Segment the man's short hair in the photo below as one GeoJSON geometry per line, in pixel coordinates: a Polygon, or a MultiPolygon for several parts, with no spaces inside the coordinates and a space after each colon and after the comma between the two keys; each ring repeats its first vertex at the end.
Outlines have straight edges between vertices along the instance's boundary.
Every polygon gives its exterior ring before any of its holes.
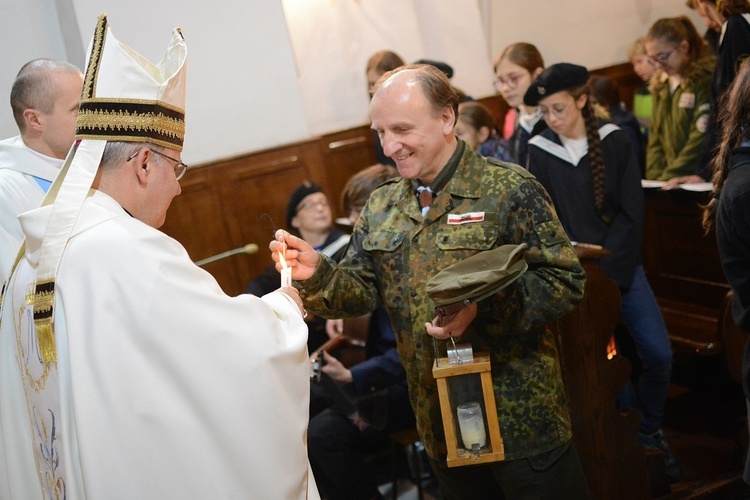
{"type": "Polygon", "coordinates": [[[43,113],[48,114],[54,111],[55,102],[60,94],[50,75],[55,74],[80,74],[80,69],[69,63],[46,58],[40,58],[27,62],[19,71],[11,88],[10,102],[15,120],[20,131],[23,132],[25,127],[24,111],[28,109],[36,109],[43,113]]]}
{"type": "Polygon", "coordinates": [[[452,87],[449,80],[445,74],[434,66],[427,64],[410,64],[392,70],[383,74],[373,87],[373,94],[377,93],[380,88],[389,78],[397,73],[404,71],[411,70],[415,71],[416,79],[428,100],[432,105],[436,115],[440,113],[447,107],[454,109],[454,122],[458,115],[459,94],[452,87]]]}
{"type": "MultiPolygon", "coordinates": [[[[109,141],[108,141],[104,149],[100,163],[100,166],[105,169],[118,166],[125,162],[139,150],[143,148],[148,148],[157,152],[161,153],[164,148],[160,147],[148,142],[109,141]]],[[[165,161],[160,155],[154,155],[154,161],[158,163],[165,161]]]]}

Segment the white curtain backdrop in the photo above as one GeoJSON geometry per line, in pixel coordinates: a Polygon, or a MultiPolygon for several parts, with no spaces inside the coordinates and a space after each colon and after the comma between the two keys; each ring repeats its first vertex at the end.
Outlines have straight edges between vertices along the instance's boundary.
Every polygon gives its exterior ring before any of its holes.
{"type": "Polygon", "coordinates": [[[475,98],[493,94],[492,81],[493,75],[477,0],[283,0],[284,11],[297,63],[308,123],[312,133],[320,134],[358,126],[368,122],[368,100],[365,70],[367,59],[378,50],[392,50],[408,63],[424,58],[443,61],[454,67],[453,84],[475,98]]]}
{"type": "Polygon", "coordinates": [[[477,99],[493,94],[491,59],[507,44],[522,40],[538,44],[548,64],[565,60],[595,68],[626,62],[626,46],[660,17],[687,14],[702,33],[706,28],[696,13],[685,6],[685,0],[565,0],[214,0],[0,0],[0,52],[4,56],[0,70],[0,139],[18,134],[7,99],[18,68],[33,58],[46,57],[66,60],[83,68],[86,48],[92,35],[97,15],[107,12],[115,36],[153,60],[161,58],[172,28],[182,26],[189,48],[185,161],[200,164],[308,139],[316,135],[338,131],[368,123],[368,101],[365,73],[366,60],[376,51],[390,48],[409,63],[421,58],[441,60],[454,66],[453,84],[477,99]]]}

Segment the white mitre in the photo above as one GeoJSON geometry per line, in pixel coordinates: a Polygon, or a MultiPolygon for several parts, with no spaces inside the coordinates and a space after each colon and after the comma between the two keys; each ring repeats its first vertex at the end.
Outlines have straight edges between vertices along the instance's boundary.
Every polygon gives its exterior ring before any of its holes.
{"type": "Polygon", "coordinates": [[[179,27],[174,30],[165,55],[159,63],[154,64],[138,53],[120,42],[112,34],[105,14],[98,17],[95,34],[90,46],[77,122],[76,142],[69,152],[61,171],[42,204],[53,206],[42,244],[34,296],[34,319],[40,349],[44,362],[56,362],[54,334],[55,277],[69,238],[100,164],[104,148],[108,141],[146,142],[181,151],[185,132],[184,108],[185,104],[187,47],[179,27]]]}

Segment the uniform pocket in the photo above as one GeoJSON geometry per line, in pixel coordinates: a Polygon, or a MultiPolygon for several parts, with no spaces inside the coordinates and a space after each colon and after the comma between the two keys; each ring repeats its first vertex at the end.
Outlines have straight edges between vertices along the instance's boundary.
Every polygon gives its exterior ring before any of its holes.
{"type": "Polygon", "coordinates": [[[560,222],[556,220],[552,220],[535,225],[535,231],[541,242],[546,247],[548,247],[561,244],[566,242],[567,236],[560,222]]]}
{"type": "Polygon", "coordinates": [[[467,249],[480,251],[493,249],[498,238],[498,230],[496,224],[480,223],[469,223],[471,224],[449,225],[447,224],[440,227],[437,233],[436,242],[437,247],[442,250],[450,250],[467,249]]]}
{"type": "Polygon", "coordinates": [[[362,243],[363,249],[369,252],[377,251],[392,252],[399,248],[402,244],[405,236],[404,233],[399,233],[391,231],[379,231],[368,233],[362,243]]]}

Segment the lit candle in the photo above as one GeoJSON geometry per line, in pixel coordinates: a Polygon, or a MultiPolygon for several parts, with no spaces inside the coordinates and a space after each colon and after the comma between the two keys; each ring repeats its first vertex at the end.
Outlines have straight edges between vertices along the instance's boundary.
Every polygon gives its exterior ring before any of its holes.
{"type": "Polygon", "coordinates": [[[486,444],[486,435],[482,410],[479,402],[471,402],[457,406],[457,415],[462,439],[464,446],[467,450],[472,450],[475,444],[482,449],[486,444]]]}
{"type": "Polygon", "coordinates": [[[280,284],[281,287],[292,287],[292,269],[287,266],[285,259],[285,254],[286,244],[282,242],[283,246],[283,250],[279,250],[279,258],[282,268],[280,273],[281,277],[280,284]]]}

